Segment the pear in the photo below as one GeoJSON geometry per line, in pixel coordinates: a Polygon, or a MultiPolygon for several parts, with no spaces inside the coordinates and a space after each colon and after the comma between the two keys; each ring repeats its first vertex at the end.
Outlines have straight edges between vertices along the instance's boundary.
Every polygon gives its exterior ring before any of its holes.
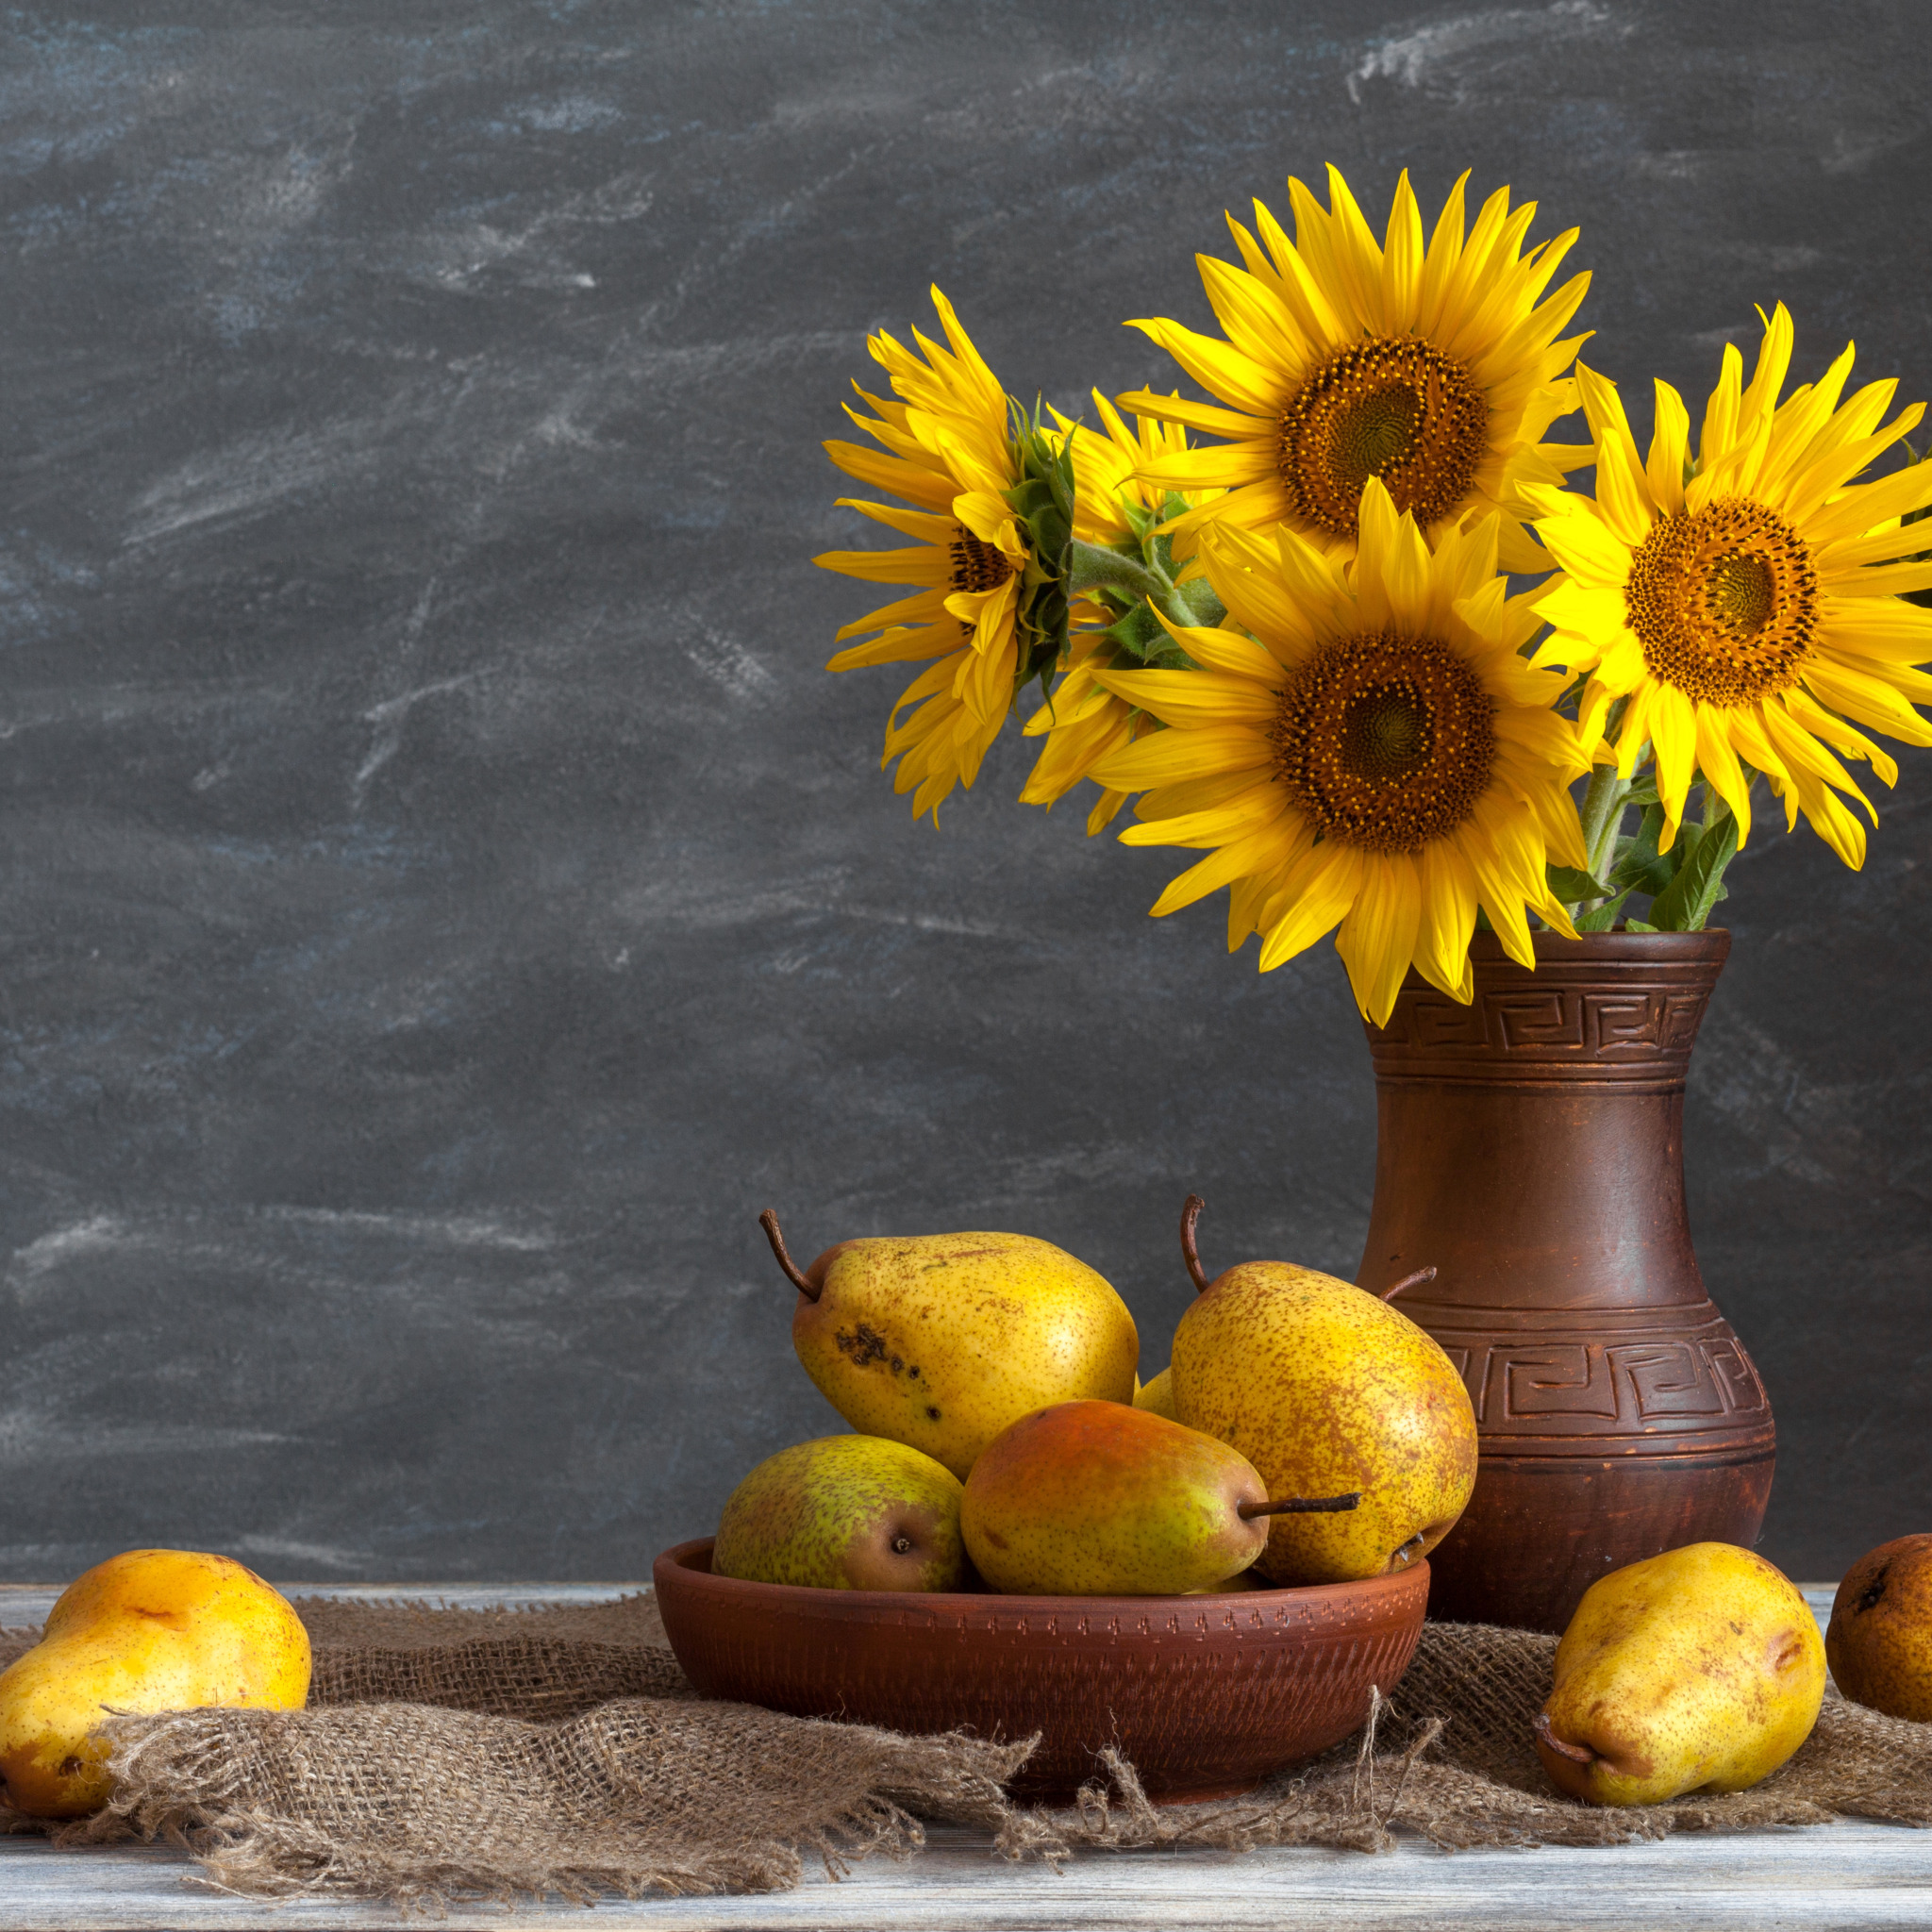
{"type": "Polygon", "coordinates": [[[800,1293],[791,1325],[795,1350],[808,1374],[839,1413],[860,1433],[899,1441],[936,1457],[963,1481],[983,1447],[1018,1417],[1053,1403],[1083,1397],[1130,1404],[1140,1349],[1133,1318],[1115,1290],[1097,1272],[1048,1242],[1021,1235],[987,1233],[855,1240],[839,1243],[801,1272],[787,1254],[774,1213],[759,1217],[780,1265],[800,1293]]]}
{"type": "Polygon", "coordinates": [[[112,1792],[105,1748],[93,1734],[107,1712],[148,1713],[211,1706],[300,1710],[307,1701],[311,1661],[308,1633],[287,1601],[251,1570],[221,1555],[145,1548],[125,1553],[95,1566],[68,1587],[48,1614],[42,1641],[0,1674],[0,1788],[15,1810],[42,1818],[77,1817],[98,1809],[112,1792]]]}
{"type": "Polygon", "coordinates": [[[1844,1575],[1836,1593],[1824,1643],[1832,1677],[1845,1697],[1886,1714],[1921,1723],[1932,1722],[1932,1534],[1917,1534],[1888,1541],[1863,1556],[1844,1575]]]}
{"type": "MultiPolygon", "coordinates": [[[[1314,1497],[1358,1491],[1361,1504],[1351,1512],[1286,1514],[1275,1520],[1257,1568],[1278,1586],[1350,1581],[1407,1568],[1441,1541],[1467,1504],[1476,1473],[1477,1432],[1468,1391],[1445,1352],[1423,1329],[1371,1292],[1317,1271],[1272,1259],[1241,1263],[1208,1282],[1195,1250],[1194,1228],[1203,1202],[1191,1194],[1182,1220],[1182,1253],[1198,1292],[1176,1329],[1170,1370],[1175,1420],[1230,1444],[1256,1466],[1272,1494],[1314,1497]]],[[[1434,1272],[1398,1282],[1390,1295],[1434,1272]]]]}
{"type": "Polygon", "coordinates": [[[960,1527],[977,1573],[998,1591],[1043,1595],[1156,1595],[1194,1593],[1213,1589],[1246,1571],[1266,1542],[1267,1517],[1279,1511],[1353,1507],[1355,1497],[1271,1502],[1255,1468],[1227,1445],[1144,1409],[1106,1401],[1085,1400],[1055,1405],[1018,1420],[986,1447],[966,1482],[960,1527]]]}
{"type": "Polygon", "coordinates": [[[1569,1794],[1602,1806],[1660,1804],[1690,1790],[1738,1791],[1755,1785],[1785,1762],[1811,1733],[1827,1678],[1824,1642],[1802,1593],[1772,1563],[1737,1545],[1706,1541],[1672,1550],[1602,1576],[1586,1591],[1556,1650],[1554,1689],[1535,1724],[1537,1751],[1553,1782],[1569,1794]]]}
{"type": "Polygon", "coordinates": [[[1162,1371],[1151,1382],[1137,1387],[1133,1398],[1133,1407],[1171,1420],[1175,1420],[1173,1403],[1172,1372],[1170,1368],[1162,1371]]]}
{"type": "Polygon", "coordinates": [[[710,1558],[712,1574],[762,1582],[870,1591],[950,1591],[961,1589],[964,1574],[959,1519],[961,1486],[958,1477],[933,1458],[898,1441],[853,1434],[821,1439],[791,1446],[762,1461],[746,1475],[725,1503],[710,1558]]]}

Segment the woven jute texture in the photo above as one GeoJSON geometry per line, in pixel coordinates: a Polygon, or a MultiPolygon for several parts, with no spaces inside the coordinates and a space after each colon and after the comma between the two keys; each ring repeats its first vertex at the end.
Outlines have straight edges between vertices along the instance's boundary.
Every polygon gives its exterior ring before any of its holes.
{"type": "MultiPolygon", "coordinates": [[[[922,1820],[945,1820],[983,1830],[991,1855],[1059,1861],[1083,1852],[1160,1845],[1320,1844],[1382,1851],[1406,1828],[1446,1847],[1613,1843],[1685,1830],[1759,1830],[1853,1816],[1932,1825],[1932,1725],[1907,1724],[1829,1697],[1813,1736],[1787,1765],[1751,1791],[1615,1811],[1575,1805],[1550,1787],[1530,1745],[1530,1721],[1549,1692],[1555,1639],[1481,1626],[1427,1625],[1410,1671],[1354,1741],[1235,1802],[1160,1807],[1149,1803],[1129,1762],[1107,1753],[1076,1807],[1053,1812],[1015,1805],[1004,1790],[1030,1748],[958,1736],[916,1738],[696,1699],[677,1669],[648,1595],[604,1606],[480,1612],[306,1600],[298,1605],[316,1647],[310,1707],[293,1714],[214,1709],[108,1721],[117,1794],[108,1812],[56,1833],[64,1845],[165,1837],[193,1855],[212,1882],[251,1895],[352,1894],[431,1907],[465,1898],[768,1890],[795,1884],[812,1855],[836,1872],[867,1854],[908,1856],[923,1843],[922,1820]]],[[[0,1664],[32,1639],[18,1631],[0,1638],[0,1664]]]]}

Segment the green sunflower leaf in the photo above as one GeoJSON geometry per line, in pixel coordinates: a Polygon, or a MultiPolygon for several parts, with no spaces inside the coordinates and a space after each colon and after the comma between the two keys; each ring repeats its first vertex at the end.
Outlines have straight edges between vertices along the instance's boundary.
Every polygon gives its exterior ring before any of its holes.
{"type": "Polygon", "coordinates": [[[1579,934],[1609,931],[1614,928],[1622,908],[1629,895],[1627,889],[1602,905],[1575,918],[1574,923],[1579,934]]]}
{"type": "Polygon", "coordinates": [[[1672,853],[1659,854],[1657,843],[1665,821],[1661,806],[1654,803],[1647,807],[1637,836],[1619,841],[1617,858],[1611,872],[1609,883],[1612,889],[1632,889],[1654,895],[1667,889],[1676,869],[1672,853]]]}
{"type": "Polygon", "coordinates": [[[1568,907],[1580,904],[1585,901],[1608,897],[1615,890],[1611,884],[1598,879],[1583,870],[1551,863],[1546,868],[1549,886],[1553,895],[1568,907]]]}
{"type": "Polygon", "coordinates": [[[1738,823],[1727,810],[1717,823],[1706,826],[1695,846],[1664,891],[1654,899],[1650,913],[1657,929],[1668,931],[1702,931],[1709,913],[1724,891],[1721,875],[1738,848],[1738,823]]]}

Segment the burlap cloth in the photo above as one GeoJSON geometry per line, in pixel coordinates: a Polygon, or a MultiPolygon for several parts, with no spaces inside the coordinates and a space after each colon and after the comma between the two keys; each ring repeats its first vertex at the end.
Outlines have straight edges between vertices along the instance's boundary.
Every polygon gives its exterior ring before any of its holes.
{"type": "MultiPolygon", "coordinates": [[[[1404,1828],[1446,1847],[1610,1843],[1686,1830],[1757,1830],[1854,1817],[1932,1824],[1932,1726],[1888,1719],[1829,1695],[1812,1737],[1784,1768],[1751,1791],[1621,1811],[1569,1802],[1548,1784],[1529,1744],[1531,1718],[1548,1695],[1555,1639],[1484,1626],[1427,1625],[1409,1673],[1355,1741],[1234,1803],[1155,1807],[1126,1763],[1109,1755],[1076,1808],[1051,1812],[1014,1804],[1003,1789],[1030,1748],[953,1736],[919,1739],[695,1698],[677,1668],[648,1594],[607,1605],[483,1612],[304,1600],[297,1605],[316,1646],[310,1707],[295,1714],[211,1709],[108,1722],[118,1792],[108,1812],[56,1833],[57,1843],[91,1844],[134,1836],[175,1841],[216,1885],[254,1895],[336,1894],[433,1907],[461,1898],[772,1890],[797,1883],[808,1853],[836,1872],[872,1852],[904,1857],[923,1843],[922,1818],[978,1827],[994,1854],[1058,1862],[1082,1850],[1195,1843],[1235,1850],[1295,1842],[1383,1851],[1404,1828]]],[[[0,1632],[0,1667],[33,1641],[34,1632],[0,1632]]],[[[0,1829],[41,1828],[0,1808],[0,1829]]]]}

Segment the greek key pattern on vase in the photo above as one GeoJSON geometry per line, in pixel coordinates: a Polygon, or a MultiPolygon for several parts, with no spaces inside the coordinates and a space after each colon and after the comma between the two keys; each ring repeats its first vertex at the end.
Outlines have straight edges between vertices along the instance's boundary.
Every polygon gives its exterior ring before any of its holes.
{"type": "Polygon", "coordinates": [[[1523,1338],[1471,1346],[1443,1344],[1466,1385],[1485,1436],[1614,1436],[1637,1433],[1690,1433],[1760,1424],[1769,1419],[1768,1400],[1754,1365],[1734,1337],[1565,1342],[1523,1338]]]}
{"type": "Polygon", "coordinates": [[[1596,1080],[1681,1082],[1707,1000],[1707,991],[1670,982],[1611,988],[1536,983],[1525,976],[1522,984],[1484,988],[1467,1007],[1429,990],[1404,991],[1386,1029],[1368,1029],[1378,1077],[1455,1079],[1459,1067],[1492,1069],[1497,1062],[1522,1068],[1527,1076],[1562,1078],[1574,1072],[1596,1080]]]}

